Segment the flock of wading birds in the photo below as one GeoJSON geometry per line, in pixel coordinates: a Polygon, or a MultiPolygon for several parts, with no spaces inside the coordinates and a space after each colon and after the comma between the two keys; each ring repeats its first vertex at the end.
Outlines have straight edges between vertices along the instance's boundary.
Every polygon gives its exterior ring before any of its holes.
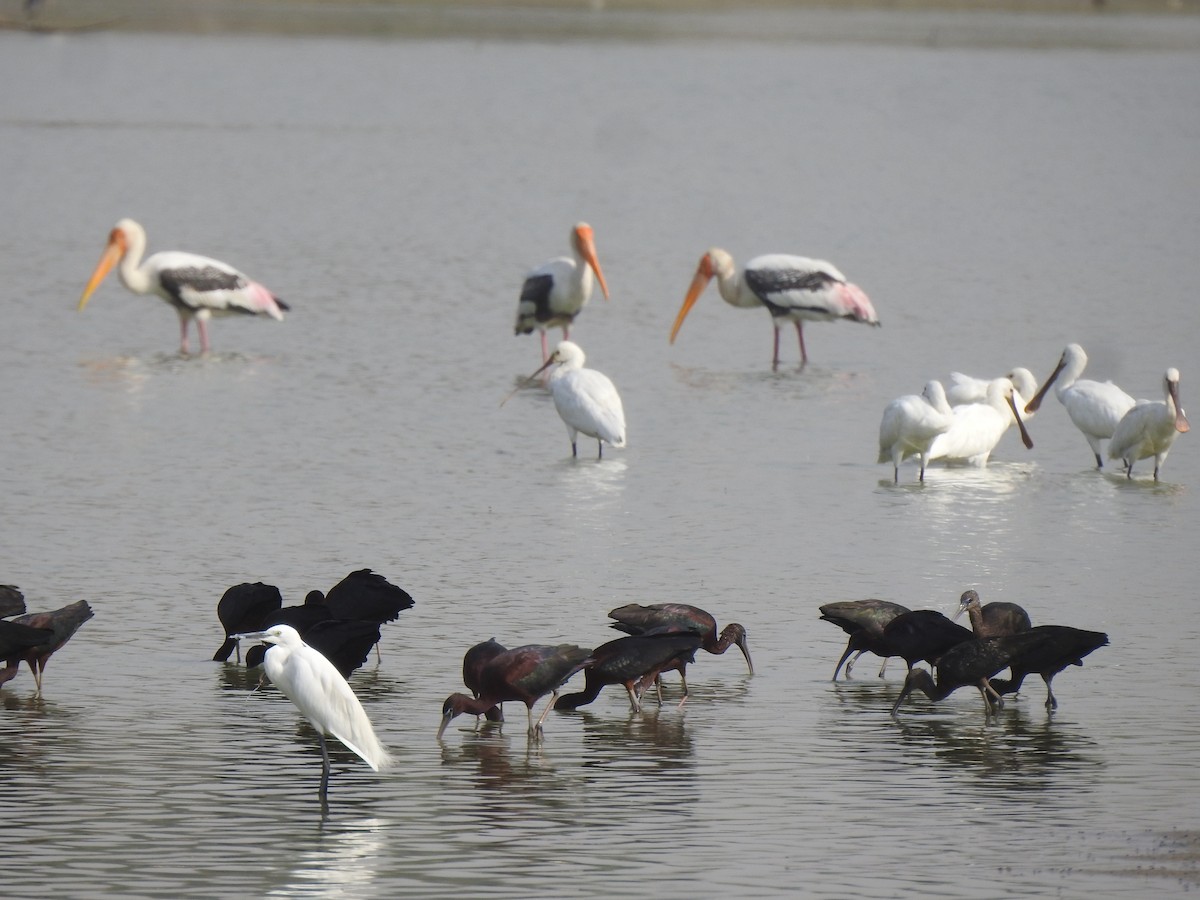
{"type": "MultiPolygon", "coordinates": [[[[984,465],[997,442],[1015,421],[1027,446],[1033,446],[1021,418],[1034,414],[1051,386],[1103,468],[1100,440],[1110,439],[1109,458],[1121,460],[1130,477],[1134,461],[1154,456],[1156,481],[1175,436],[1189,429],[1178,395],[1179,372],[1166,370],[1163,401],[1136,401],[1113,383],[1080,379],[1088,359],[1081,346],[1070,344],[1040,390],[1027,368],[988,380],[953,373],[949,390],[932,380],[921,395],[903,395],[885,406],[880,428],[879,462],[892,462],[896,481],[901,461],[916,456],[922,481],[927,463],[939,459],[984,465]]],[[[217,613],[227,636],[213,660],[226,661],[243,640],[259,641],[246,652],[246,666],[262,665],[268,678],[293,702],[318,733],[323,761],[320,798],[326,800],[330,766],[324,735],[331,734],[378,771],[391,761],[346,679],[377,649],[381,626],[414,604],[410,594],[368,569],[353,572],[326,593],[312,591],[302,606],[284,607],[278,588],[259,582],[232,586],[220,600],[217,613]]],[[[452,693],[443,704],[439,740],[452,719],[465,712],[502,722],[504,700],[526,704],[530,739],[539,740],[550,709],[574,709],[595,699],[606,684],[623,684],[635,712],[651,686],[662,704],[661,673],[679,671],[687,701],[686,667],[698,649],[718,654],[737,644],[753,674],[745,627],[733,622],[718,632],[715,617],[686,604],[630,605],[610,611],[611,626],[627,635],[591,649],[569,644],[504,647],[493,639],[472,646],[463,657],[463,682],[472,693],[452,693]],[[560,687],[582,670],[584,691],[559,696],[560,687]],[[552,697],[535,722],[532,706],[547,693],[552,697]]],[[[833,677],[868,651],[886,659],[904,657],[909,671],[892,713],[917,688],[936,702],[964,685],[978,687],[988,716],[1033,673],[1046,682],[1048,710],[1058,706],[1050,686],[1053,676],[1108,642],[1106,634],[1058,625],[1033,626],[1027,613],[1014,603],[981,604],[975,590],[966,591],[954,616],[969,614],[971,630],[934,610],[913,610],[875,598],[822,605],[820,617],[841,627],[850,637],[833,677]],[[913,666],[921,660],[932,664],[933,674],[913,666]],[[1007,668],[1009,680],[992,679],[1007,668]]],[[[552,367],[547,384],[576,454],[578,433],[619,448],[625,444],[625,422],[619,394],[607,376],[583,366],[584,352],[569,340],[569,327],[588,301],[597,280],[606,299],[609,295],[589,225],[580,222],[570,230],[572,256],[552,259],[527,274],[518,303],[516,334],[540,331],[543,363],[531,379],[552,367]],[[546,330],[561,327],[564,340],[548,353],[546,330]]],[[[203,354],[209,352],[208,319],[237,314],[282,318],[289,306],[264,287],[225,263],[188,253],[161,251],[142,261],[147,239],[140,224],[125,218],[117,224],[79,302],[80,310],[117,263],[122,282],[135,293],[158,295],[180,316],[180,353],[189,354],[188,326],[195,321],[203,354]]],[[[789,321],[795,325],[803,366],[807,361],[803,323],[845,319],[879,325],[869,297],[828,262],[778,253],[753,258],[739,271],[728,253],[714,247],[703,255],[669,335],[672,343],[691,308],[715,276],[722,299],[735,307],[767,307],[774,325],[774,366],[778,366],[780,332],[789,321]]],[[[84,600],[49,613],[27,614],[18,589],[0,585],[0,617],[0,647],[0,685],[15,677],[23,659],[33,672],[39,695],[45,663],[93,613],[84,600]]]]}
{"type": "MultiPolygon", "coordinates": [[[[392,762],[347,680],[378,648],[382,626],[415,605],[411,595],[379,574],[364,568],[351,573],[327,592],[311,591],[302,605],[284,606],[279,588],[261,582],[233,585],[222,596],[216,609],[226,637],[212,659],[225,663],[235,651],[242,662],[240,641],[256,641],[244,654],[247,668],[259,666],[316,730],[322,755],[321,803],[327,803],[330,762],[325,737],[331,734],[378,772],[392,762]]],[[[653,688],[661,706],[663,673],[679,672],[682,682],[681,708],[689,696],[685,670],[699,649],[718,655],[736,644],[754,674],[745,627],[733,622],[720,629],[710,612],[685,604],[626,605],[609,611],[610,626],[625,635],[591,649],[572,644],[504,646],[493,638],[470,647],[462,659],[462,681],[470,693],[454,692],[443,703],[438,740],[453,719],[464,712],[502,723],[504,701],[525,703],[529,740],[541,741],[544,721],[551,710],[572,710],[594,701],[606,685],[623,685],[633,712],[639,712],[645,692],[653,688]],[[585,673],[582,691],[559,695],[565,684],[579,672],[585,673]],[[532,707],[544,696],[551,695],[535,722],[532,707]]],[[[884,658],[881,678],[890,657],[901,656],[909,666],[904,685],[891,710],[894,716],[913,689],[938,702],[965,685],[979,689],[987,718],[1003,707],[1002,694],[1018,692],[1027,676],[1038,673],[1047,685],[1046,709],[1058,707],[1051,685],[1054,676],[1109,642],[1104,633],[1057,625],[1033,625],[1027,612],[1015,603],[982,603],[974,589],[963,593],[953,619],[935,610],[910,610],[896,603],[873,599],[831,603],[820,607],[821,619],[841,627],[850,639],[834,670],[833,680],[867,651],[884,658]],[[967,612],[971,629],[953,621],[967,612]],[[931,663],[933,673],[914,666],[919,660],[931,663]],[[1011,676],[1004,681],[992,677],[1007,668],[1011,676]]],[[[7,660],[0,684],[16,676],[22,659],[29,663],[40,695],[45,662],[93,615],[86,601],[80,601],[56,611],[0,620],[0,658],[7,660]]],[[[25,613],[24,599],[17,587],[0,585],[0,617],[25,613]]]]}

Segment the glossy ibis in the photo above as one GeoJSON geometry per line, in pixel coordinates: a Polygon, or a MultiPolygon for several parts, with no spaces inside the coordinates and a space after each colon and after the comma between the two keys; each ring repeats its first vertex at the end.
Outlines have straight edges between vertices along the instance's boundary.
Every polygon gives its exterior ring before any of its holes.
{"type": "Polygon", "coordinates": [[[23,593],[14,585],[0,585],[0,618],[24,614],[26,610],[23,593]]]}
{"type": "Polygon", "coordinates": [[[755,673],[747,643],[747,631],[740,623],[729,623],[718,636],[716,619],[705,610],[687,604],[665,603],[649,605],[630,604],[611,610],[608,615],[616,621],[609,624],[612,628],[630,635],[642,635],[654,632],[690,632],[701,636],[701,648],[712,654],[722,654],[732,645],[738,646],[746,661],[750,674],[755,673]]]}
{"type": "Polygon", "coordinates": [[[1071,665],[1083,666],[1083,658],[1095,650],[1108,644],[1108,636],[1103,633],[1079,629],[1067,626],[1045,625],[1032,628],[1030,632],[1045,636],[1046,640],[1014,656],[1009,663],[1012,675],[1011,680],[995,680],[990,683],[998,694],[1017,693],[1025,677],[1035,673],[1041,675],[1047,687],[1045,706],[1049,709],[1057,708],[1057,701],[1052,691],[1051,683],[1055,675],[1071,665]]]}
{"type": "Polygon", "coordinates": [[[967,590],[960,596],[960,604],[951,621],[957,620],[964,612],[968,613],[973,633],[978,638],[993,637],[1027,631],[1032,627],[1031,619],[1025,609],[1015,603],[994,601],[982,606],[978,593],[973,590],[967,590]]]}
{"type": "Polygon", "coordinates": [[[26,661],[35,677],[36,691],[40,694],[42,686],[42,674],[50,656],[62,647],[88,619],[94,615],[87,601],[80,600],[54,611],[26,614],[13,619],[12,623],[51,630],[53,636],[44,642],[9,655],[7,660],[10,667],[18,664],[22,658],[26,661]]]}
{"type": "MultiPolygon", "coordinates": [[[[477,698],[481,695],[482,671],[487,662],[508,649],[493,638],[473,646],[465,653],[463,661],[463,682],[472,692],[473,697],[477,698]]],[[[503,722],[502,706],[498,705],[487,710],[484,715],[488,721],[503,722]]]]}
{"type": "Polygon", "coordinates": [[[883,640],[884,627],[900,614],[909,612],[909,608],[889,601],[870,598],[862,600],[833,602],[819,607],[822,620],[831,622],[841,628],[849,637],[847,645],[835,668],[832,681],[836,681],[843,664],[852,653],[856,653],[854,660],[846,664],[846,675],[850,673],[852,666],[863,653],[870,652],[882,657],[884,661],[879,674],[883,675],[890,652],[883,640]]]}
{"type": "MultiPolygon", "coordinates": [[[[608,642],[594,649],[591,654],[592,660],[584,669],[585,687],[582,692],[562,695],[555,703],[555,709],[571,710],[594,701],[606,684],[622,684],[626,689],[632,709],[636,712],[641,710],[640,693],[644,686],[654,682],[661,671],[676,669],[683,673],[687,662],[693,661],[695,652],[701,645],[701,637],[692,631],[623,637],[608,642]]],[[[687,698],[686,677],[684,683],[684,702],[687,698]]]]}
{"type": "Polygon", "coordinates": [[[379,741],[368,717],[350,686],[330,661],[304,642],[297,631],[289,625],[275,625],[261,632],[241,634],[237,637],[263,641],[269,644],[263,664],[268,677],[295,705],[318,733],[322,755],[323,768],[319,794],[323,807],[326,802],[330,765],[325,735],[331,734],[362,759],[376,772],[391,764],[391,757],[379,741]]]}
{"type": "Polygon", "coordinates": [[[1016,634],[964,641],[946,651],[934,665],[936,679],[923,669],[912,669],[907,676],[901,692],[891,710],[894,716],[906,697],[914,690],[922,690],[931,701],[940,701],[959,688],[970,685],[978,688],[984,701],[986,713],[990,714],[994,708],[1003,705],[998,692],[988,681],[991,676],[1009,666],[1012,659],[1020,653],[1031,650],[1047,640],[1044,636],[1032,630],[1016,634]]]}
{"type": "Polygon", "coordinates": [[[262,629],[267,623],[267,617],[282,608],[282,596],[276,586],[258,582],[254,583],[243,583],[232,586],[225,591],[218,603],[217,612],[219,620],[224,628],[226,637],[224,642],[213,656],[213,661],[226,661],[231,653],[237,650],[237,662],[241,663],[240,645],[233,635],[262,629]]]}
{"type": "Polygon", "coordinates": [[[479,696],[471,697],[461,693],[451,694],[443,704],[441,721],[437,734],[439,740],[452,719],[461,713],[482,714],[500,702],[519,701],[527,705],[529,736],[536,741],[541,734],[543,722],[558,696],[559,690],[566,681],[590,662],[590,650],[571,644],[554,645],[527,645],[497,653],[477,671],[479,696]],[[550,693],[551,698],[535,724],[532,714],[532,707],[538,699],[550,693]]]}
{"type": "Polygon", "coordinates": [[[0,671],[0,686],[13,678],[19,673],[19,663],[27,651],[40,645],[53,638],[54,632],[47,628],[37,628],[17,623],[0,620],[0,660],[11,660],[0,671]]]}
{"type": "MultiPolygon", "coordinates": [[[[409,593],[367,567],[350,573],[326,593],[324,599],[331,618],[364,620],[374,622],[380,626],[396,620],[401,612],[414,606],[414,601],[409,593]]],[[[381,657],[376,644],[377,659],[381,657]]]]}
{"type": "Polygon", "coordinates": [[[883,641],[886,655],[903,657],[910,671],[915,663],[922,660],[933,663],[954,646],[974,638],[970,630],[953,622],[936,610],[914,610],[897,615],[883,628],[883,641]]]}
{"type": "Polygon", "coordinates": [[[1123,416],[1113,433],[1109,448],[1109,457],[1125,461],[1127,478],[1131,478],[1133,465],[1137,460],[1153,457],[1155,461],[1153,480],[1159,481],[1159,473],[1178,434],[1190,431],[1190,425],[1179,402],[1179,371],[1173,367],[1166,371],[1163,383],[1164,401],[1140,401],[1123,416]]]}
{"type": "MultiPolygon", "coordinates": [[[[344,678],[348,679],[352,673],[366,663],[371,649],[376,646],[380,638],[380,626],[373,622],[349,619],[325,619],[314,624],[301,633],[297,630],[305,644],[319,652],[329,660],[344,678]]],[[[246,668],[252,668],[263,663],[267,647],[261,643],[247,649],[246,668]]]]}

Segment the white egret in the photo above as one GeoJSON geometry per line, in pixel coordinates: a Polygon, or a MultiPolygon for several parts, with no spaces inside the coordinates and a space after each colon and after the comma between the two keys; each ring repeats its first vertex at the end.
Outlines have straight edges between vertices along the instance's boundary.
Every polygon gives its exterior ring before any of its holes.
{"type": "Polygon", "coordinates": [[[898,483],[898,466],[904,460],[915,455],[920,461],[920,481],[924,480],[926,457],[935,439],[950,429],[955,420],[942,384],[934,379],[926,385],[921,395],[904,395],[889,402],[885,408],[881,419],[879,435],[879,463],[892,462],[894,470],[894,481],[898,483]]]}
{"type": "Polygon", "coordinates": [[[332,663],[316,650],[304,643],[296,629],[288,625],[275,625],[264,631],[237,635],[237,639],[260,640],[272,645],[267,650],[263,664],[267,676],[295,705],[318,733],[323,761],[323,770],[319,795],[325,805],[331,764],[324,735],[331,734],[362,759],[376,772],[388,767],[393,760],[377,738],[371,723],[354,692],[332,663]]]}
{"type": "Polygon", "coordinates": [[[1100,382],[1079,378],[1087,364],[1087,355],[1079,344],[1072,343],[1065,348],[1056,367],[1024,409],[1028,413],[1036,412],[1045,396],[1057,380],[1056,394],[1075,426],[1082,432],[1092,451],[1098,468],[1103,468],[1100,441],[1111,437],[1119,421],[1135,404],[1134,399],[1110,381],[1100,382]]]}
{"type": "Polygon", "coordinates": [[[546,330],[553,327],[561,327],[564,340],[569,339],[570,325],[589,300],[593,290],[594,282],[598,281],[605,299],[609,299],[609,291],[596,254],[593,230],[586,222],[579,222],[572,229],[570,237],[573,257],[557,257],[545,262],[529,272],[525,279],[519,300],[514,333],[520,336],[539,329],[541,336],[542,361],[548,358],[546,330]]]}
{"type": "Polygon", "coordinates": [[[1159,480],[1159,473],[1178,434],[1190,431],[1190,425],[1179,402],[1179,371],[1173,367],[1166,370],[1163,383],[1164,401],[1140,401],[1123,416],[1113,433],[1109,448],[1109,458],[1125,460],[1127,477],[1131,478],[1134,461],[1153,456],[1155,460],[1154,481],[1159,480]]]}
{"type": "Polygon", "coordinates": [[[598,458],[602,458],[602,447],[605,442],[619,448],[626,446],[626,425],[621,399],[611,379],[596,370],[584,368],[585,354],[578,344],[562,340],[543,366],[531,375],[529,381],[552,365],[557,367],[550,374],[548,384],[556,409],[566,426],[571,443],[573,456],[577,456],[577,434],[581,433],[598,441],[598,458]]]}
{"type": "Polygon", "coordinates": [[[671,330],[670,343],[674,340],[685,318],[711,279],[717,277],[719,294],[730,305],[741,308],[766,307],[772,316],[774,329],[773,367],[779,366],[779,332],[788,321],[793,322],[797,330],[802,366],[808,362],[802,325],[806,321],[831,321],[843,319],[874,325],[880,324],[870,300],[858,286],[849,282],[841,272],[827,261],[785,254],[769,254],[752,258],[739,273],[731,255],[721,248],[711,248],[701,258],[692,282],[671,330]]]}
{"type": "Polygon", "coordinates": [[[108,244],[81,296],[78,307],[82,312],[95,290],[118,261],[120,278],[128,289],[137,294],[155,294],[172,306],[178,314],[180,323],[180,353],[189,354],[188,323],[195,320],[203,354],[210,350],[207,323],[212,316],[248,315],[265,316],[281,321],[289,307],[269,290],[226,263],[206,257],[178,251],[159,252],[142,261],[146,246],[146,235],[142,225],[127,217],[119,221],[111,231],[108,244]]]}

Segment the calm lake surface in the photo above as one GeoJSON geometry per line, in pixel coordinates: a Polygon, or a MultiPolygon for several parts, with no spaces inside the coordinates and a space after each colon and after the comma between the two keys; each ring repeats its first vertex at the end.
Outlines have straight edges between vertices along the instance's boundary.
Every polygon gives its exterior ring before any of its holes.
{"type": "MultiPolygon", "coordinates": [[[[1089,448],[1052,397],[1030,424],[1032,451],[1007,434],[985,470],[932,467],[923,486],[876,463],[878,418],[887,401],[956,370],[992,377],[1021,364],[1044,379],[1069,341],[1088,349],[1089,373],[1156,400],[1166,366],[1180,367],[1184,405],[1199,395],[1200,53],[1169,48],[805,40],[802,18],[788,40],[261,37],[148,34],[0,35],[4,216],[0,218],[1,580],[21,586],[32,611],[88,599],[96,615],[49,664],[40,700],[27,670],[0,690],[0,771],[6,892],[14,896],[499,896],[1147,897],[1196,888],[1200,798],[1195,552],[1200,543],[1200,444],[1182,434],[1157,485],[1143,462],[1132,479],[1092,468],[1089,448]],[[696,659],[689,702],[631,714],[619,688],[577,713],[550,715],[543,746],[529,746],[519,707],[500,731],[461,717],[435,741],[441,701],[460,686],[461,655],[473,642],[602,644],[611,607],[669,601],[693,603],[746,626],[758,674],[749,677],[739,654],[696,659]],[[366,565],[411,591],[417,605],[385,630],[381,654],[350,681],[400,765],[380,776],[337,746],[327,818],[317,804],[318,746],[291,703],[241,668],[209,660],[222,638],[215,603],[231,583],[268,580],[292,603],[366,565]],[[829,682],[845,635],[817,617],[819,603],[870,596],[949,611],[965,588],[1025,606],[1035,621],[1107,631],[1112,643],[1055,680],[1060,709],[1048,716],[1037,679],[990,724],[970,690],[934,706],[919,696],[891,717],[904,666],[864,658],[848,681],[829,682]],[[524,271],[565,250],[571,224],[591,222],[613,299],[592,301],[572,335],[623,393],[630,447],[575,460],[548,395],[535,387],[499,403],[540,362],[536,338],[511,335],[524,271]],[[179,358],[175,315],[110,278],[81,315],[74,307],[114,221],[129,215],[146,225],[151,250],[186,249],[233,262],[293,304],[286,322],[216,320],[210,358],[179,358]],[[671,347],[666,334],[703,250],[827,257],[871,295],[884,326],[810,325],[806,370],[787,332],[781,369],[772,373],[769,316],[727,307],[710,287],[671,347]]],[[[1105,19],[1110,36],[1144,21],[1105,19]]]]}

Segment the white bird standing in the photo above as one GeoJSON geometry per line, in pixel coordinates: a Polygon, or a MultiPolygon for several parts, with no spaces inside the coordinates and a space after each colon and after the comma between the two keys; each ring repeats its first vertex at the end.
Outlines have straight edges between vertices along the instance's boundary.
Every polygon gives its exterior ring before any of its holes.
{"type": "Polygon", "coordinates": [[[803,334],[803,321],[829,321],[844,319],[879,326],[879,320],[868,296],[829,262],[786,254],[769,254],[752,258],[739,273],[731,255],[720,248],[711,248],[701,258],[692,282],[671,330],[670,343],[674,340],[685,318],[711,279],[717,277],[719,294],[730,305],[741,308],[765,306],[772,316],[774,329],[773,367],[779,366],[779,331],[788,320],[795,323],[803,366],[808,361],[803,334]]]}
{"type": "Polygon", "coordinates": [[[894,469],[894,481],[898,483],[898,467],[903,460],[915,455],[920,461],[920,481],[924,480],[926,457],[934,440],[951,428],[955,419],[941,382],[935,380],[928,382],[921,395],[904,395],[889,402],[882,413],[879,436],[879,463],[891,461],[894,469]]]}
{"type": "Polygon", "coordinates": [[[1125,460],[1127,477],[1131,478],[1134,461],[1154,456],[1155,461],[1154,480],[1159,481],[1159,472],[1178,434],[1190,431],[1190,425],[1179,402],[1179,371],[1173,367],[1166,370],[1163,383],[1164,401],[1140,401],[1124,415],[1114,431],[1108,449],[1109,458],[1125,460]]]}
{"type": "Polygon", "coordinates": [[[1056,394],[1074,424],[1083,434],[1092,450],[1098,468],[1103,468],[1100,440],[1112,437],[1118,422],[1135,404],[1134,399],[1110,381],[1100,382],[1079,378],[1087,365],[1087,355],[1079,344],[1072,343],[1065,348],[1055,369],[1043,384],[1040,390],[1024,408],[1027,413],[1036,412],[1046,394],[1058,379],[1056,394]]]}
{"type": "Polygon", "coordinates": [[[263,664],[267,676],[295,705],[318,733],[323,759],[323,771],[320,789],[321,802],[325,804],[331,765],[324,735],[331,734],[362,759],[375,771],[388,767],[393,760],[377,737],[367,715],[353,691],[335,667],[319,652],[303,642],[297,630],[289,625],[276,625],[261,632],[238,634],[237,639],[260,640],[272,645],[266,652],[263,664]]]}
{"type": "Polygon", "coordinates": [[[573,227],[570,237],[573,257],[558,257],[547,261],[529,272],[523,284],[518,306],[514,333],[518,335],[532,333],[536,328],[541,334],[542,361],[548,358],[546,330],[553,327],[561,327],[564,341],[569,339],[569,329],[574,319],[588,302],[593,291],[594,283],[598,281],[605,299],[609,299],[609,291],[596,254],[593,230],[586,222],[580,222],[573,227]]]}
{"type": "Polygon", "coordinates": [[[576,434],[580,433],[598,440],[598,458],[602,458],[603,443],[607,442],[615,447],[624,447],[626,443],[626,426],[622,403],[616,388],[608,377],[596,370],[584,368],[585,354],[579,346],[569,341],[561,341],[544,365],[528,378],[533,378],[552,365],[557,365],[550,375],[548,387],[552,395],[556,409],[566,426],[571,443],[573,456],[577,456],[576,434]]]}
{"type": "MultiPolygon", "coordinates": [[[[950,377],[950,385],[946,390],[947,401],[953,406],[968,403],[986,402],[987,391],[990,384],[994,379],[985,379],[973,377],[959,372],[951,372],[950,377]]],[[[1038,390],[1037,380],[1029,369],[1022,367],[1016,367],[1002,377],[1010,379],[1021,398],[1032,398],[1038,390]]],[[[1031,412],[1025,416],[1025,422],[1034,416],[1031,412]]]]}
{"type": "Polygon", "coordinates": [[[195,320],[203,354],[209,351],[207,323],[211,317],[241,314],[265,316],[281,321],[289,306],[265,287],[227,264],[207,257],[176,251],[159,252],[142,261],[146,246],[146,235],[142,225],[125,217],[111,230],[108,244],[81,296],[78,308],[82,312],[93,293],[113,267],[120,260],[119,275],[125,286],[136,294],[155,294],[171,305],[177,312],[180,322],[180,351],[185,355],[189,354],[188,323],[195,320]]]}
{"type": "Polygon", "coordinates": [[[986,403],[963,404],[953,407],[954,422],[949,429],[935,438],[926,456],[926,462],[941,459],[964,462],[979,467],[986,466],[991,452],[1012,423],[1017,422],[1025,448],[1032,448],[1033,444],[1018,411],[1013,384],[1008,378],[997,378],[989,385],[986,403]]]}

